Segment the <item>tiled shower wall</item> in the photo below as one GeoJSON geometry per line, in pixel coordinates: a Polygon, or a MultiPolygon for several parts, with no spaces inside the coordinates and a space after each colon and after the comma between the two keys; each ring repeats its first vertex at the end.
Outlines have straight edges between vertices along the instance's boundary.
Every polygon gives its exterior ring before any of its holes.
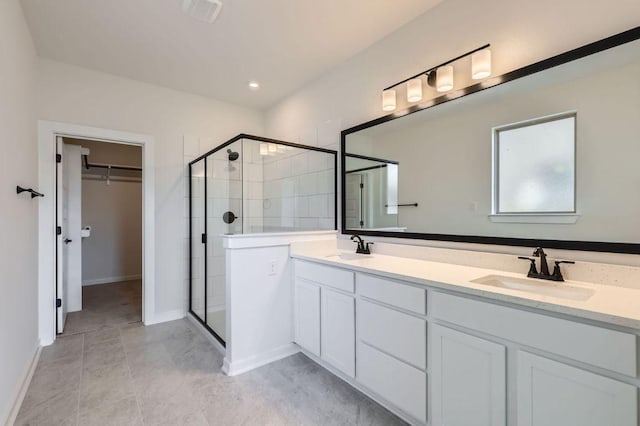
{"type": "Polygon", "coordinates": [[[334,156],[326,153],[294,148],[270,157],[265,157],[264,164],[264,199],[263,204],[265,232],[271,232],[301,230],[329,230],[334,228],[335,193],[334,180],[334,156]]]}

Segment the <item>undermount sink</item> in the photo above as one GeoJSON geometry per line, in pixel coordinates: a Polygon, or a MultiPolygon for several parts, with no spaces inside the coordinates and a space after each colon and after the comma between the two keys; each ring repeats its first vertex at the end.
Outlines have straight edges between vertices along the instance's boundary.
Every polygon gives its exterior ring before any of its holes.
{"type": "Polygon", "coordinates": [[[336,259],[345,260],[356,260],[369,259],[375,257],[375,256],[367,254],[354,253],[348,252],[342,252],[344,253],[340,253],[327,256],[326,257],[330,259],[332,258],[336,259]]]}
{"type": "Polygon", "coordinates": [[[479,284],[531,293],[541,295],[573,300],[587,300],[594,294],[593,290],[586,288],[573,286],[562,282],[556,282],[513,277],[497,275],[489,275],[470,281],[479,284]]]}

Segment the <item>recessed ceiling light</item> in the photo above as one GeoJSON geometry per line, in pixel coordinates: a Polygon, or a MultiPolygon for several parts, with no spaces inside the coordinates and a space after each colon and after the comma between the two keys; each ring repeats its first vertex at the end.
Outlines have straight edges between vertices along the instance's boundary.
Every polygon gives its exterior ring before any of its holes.
{"type": "Polygon", "coordinates": [[[257,90],[261,87],[260,86],[259,82],[253,80],[249,82],[248,85],[251,90],[257,90]]]}

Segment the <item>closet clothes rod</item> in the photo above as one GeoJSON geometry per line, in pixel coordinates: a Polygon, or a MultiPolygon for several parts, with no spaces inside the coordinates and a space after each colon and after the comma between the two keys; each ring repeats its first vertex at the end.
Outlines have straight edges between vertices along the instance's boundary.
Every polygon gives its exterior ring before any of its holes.
{"type": "Polygon", "coordinates": [[[143,171],[143,169],[139,167],[127,166],[108,165],[98,164],[92,164],[85,161],[85,167],[88,171],[91,168],[99,168],[117,170],[143,171]]]}

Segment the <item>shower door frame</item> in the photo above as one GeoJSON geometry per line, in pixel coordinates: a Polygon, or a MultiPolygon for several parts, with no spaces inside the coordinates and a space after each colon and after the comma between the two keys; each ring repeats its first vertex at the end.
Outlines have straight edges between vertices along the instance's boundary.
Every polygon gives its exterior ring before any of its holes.
{"type": "MultiPolygon", "coordinates": [[[[208,330],[221,345],[226,348],[226,342],[206,323],[207,309],[207,286],[208,282],[207,269],[207,245],[209,240],[207,232],[207,158],[213,154],[242,139],[247,139],[259,142],[278,144],[311,151],[321,152],[333,155],[334,173],[334,230],[338,230],[338,175],[338,152],[330,149],[312,146],[263,137],[242,133],[192,160],[188,165],[189,172],[188,174],[189,182],[188,186],[189,198],[189,255],[188,259],[189,265],[189,312],[195,320],[208,330]],[[192,301],[193,281],[193,265],[192,258],[193,252],[192,189],[192,166],[200,161],[204,161],[204,247],[204,304],[203,308],[204,316],[203,320],[198,314],[193,311],[192,301]]],[[[241,180],[244,180],[244,170],[242,169],[241,180]]],[[[244,219],[244,208],[242,218],[244,219]]],[[[242,197],[244,200],[244,193],[242,197]]]]}

